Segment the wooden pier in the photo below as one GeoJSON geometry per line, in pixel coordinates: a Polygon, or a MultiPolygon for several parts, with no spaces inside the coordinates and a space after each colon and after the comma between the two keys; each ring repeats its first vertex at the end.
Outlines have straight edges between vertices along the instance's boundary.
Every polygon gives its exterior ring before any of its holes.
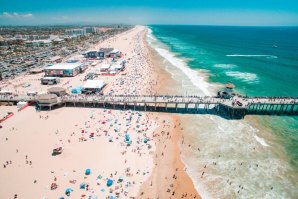
{"type": "Polygon", "coordinates": [[[236,96],[230,99],[224,99],[216,97],[204,96],[206,97],[196,96],[133,96],[129,95],[123,96],[109,96],[106,95],[102,96],[65,96],[57,98],[57,102],[50,104],[45,103],[39,104],[37,97],[21,96],[0,96],[0,102],[15,104],[20,101],[35,102],[39,108],[51,110],[53,108],[66,106],[77,107],[92,107],[96,108],[123,109],[129,109],[141,111],[170,112],[200,114],[213,114],[232,119],[239,119],[244,118],[245,115],[298,115],[298,97],[277,97],[273,98],[267,97],[248,97],[236,96]]]}

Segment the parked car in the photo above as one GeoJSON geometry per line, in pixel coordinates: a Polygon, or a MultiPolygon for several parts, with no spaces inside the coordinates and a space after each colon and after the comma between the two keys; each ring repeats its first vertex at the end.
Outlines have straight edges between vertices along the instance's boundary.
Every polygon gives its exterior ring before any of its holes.
{"type": "Polygon", "coordinates": [[[238,106],[242,106],[243,105],[240,101],[236,101],[236,103],[238,106]]]}

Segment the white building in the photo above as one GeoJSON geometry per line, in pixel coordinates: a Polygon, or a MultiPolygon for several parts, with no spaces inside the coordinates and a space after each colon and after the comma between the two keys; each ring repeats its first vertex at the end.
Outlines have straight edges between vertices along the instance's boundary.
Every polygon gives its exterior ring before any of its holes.
{"type": "Polygon", "coordinates": [[[113,58],[114,57],[121,57],[122,54],[120,50],[116,49],[113,49],[115,50],[111,51],[109,56],[113,58]]]}
{"type": "Polygon", "coordinates": [[[87,34],[90,33],[94,33],[96,31],[95,28],[96,27],[85,27],[83,28],[87,34]]]}
{"type": "Polygon", "coordinates": [[[108,72],[110,68],[110,65],[108,64],[103,64],[100,69],[101,72],[108,72]]]}
{"type": "Polygon", "coordinates": [[[70,36],[82,36],[86,35],[86,30],[84,29],[69,29],[65,30],[65,35],[70,36]]]}
{"type": "Polygon", "coordinates": [[[50,46],[52,45],[52,41],[50,40],[34,40],[32,41],[26,41],[25,44],[27,47],[37,47],[50,46]]]}
{"type": "Polygon", "coordinates": [[[70,77],[75,76],[80,73],[84,71],[87,67],[85,64],[78,62],[74,62],[76,63],[63,63],[55,64],[52,66],[48,67],[44,69],[45,73],[45,76],[49,76],[53,77],[57,76],[64,77],[70,77]]]}
{"type": "Polygon", "coordinates": [[[92,93],[97,92],[102,92],[102,90],[106,84],[105,83],[104,81],[100,80],[87,80],[85,84],[84,84],[82,88],[83,88],[82,91],[83,93],[92,92],[92,93]]]}

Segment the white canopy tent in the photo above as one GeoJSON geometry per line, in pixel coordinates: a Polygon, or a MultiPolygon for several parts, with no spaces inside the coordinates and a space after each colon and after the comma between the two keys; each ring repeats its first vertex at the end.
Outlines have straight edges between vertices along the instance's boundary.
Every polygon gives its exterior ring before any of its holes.
{"type": "Polygon", "coordinates": [[[108,70],[111,66],[108,64],[104,64],[101,66],[101,70],[106,71],[104,70],[108,70]]]}
{"type": "Polygon", "coordinates": [[[101,89],[105,86],[105,82],[101,80],[87,80],[85,84],[84,84],[82,88],[83,88],[83,90],[97,91],[101,91],[101,89]]]}

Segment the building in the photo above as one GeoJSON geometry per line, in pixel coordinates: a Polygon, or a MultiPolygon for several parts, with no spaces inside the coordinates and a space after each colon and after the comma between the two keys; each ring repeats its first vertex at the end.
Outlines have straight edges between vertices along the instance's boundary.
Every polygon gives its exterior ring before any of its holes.
{"type": "Polygon", "coordinates": [[[85,84],[83,85],[82,89],[82,93],[102,93],[102,90],[106,84],[105,83],[104,81],[100,80],[87,80],[85,84]]]}
{"type": "Polygon", "coordinates": [[[40,94],[42,95],[38,95],[37,100],[38,98],[38,102],[39,106],[41,104],[51,104],[56,103],[58,102],[57,95],[53,94],[40,94]]]}
{"type": "Polygon", "coordinates": [[[100,48],[99,51],[93,50],[87,52],[82,55],[86,58],[94,58],[92,59],[96,58],[103,59],[107,57],[110,57],[111,51],[112,53],[114,49],[112,48],[100,48]]]}
{"type": "Polygon", "coordinates": [[[103,64],[100,69],[101,72],[108,72],[110,68],[110,65],[108,64],[103,64]]]}
{"type": "Polygon", "coordinates": [[[49,85],[58,84],[60,81],[60,79],[56,77],[44,77],[42,78],[41,79],[41,84],[45,85],[49,85]]]}
{"type": "Polygon", "coordinates": [[[111,48],[100,48],[98,52],[98,57],[102,59],[103,59],[110,56],[110,53],[115,49],[111,48]]]}
{"type": "Polygon", "coordinates": [[[57,39],[53,39],[52,42],[56,44],[66,43],[65,42],[65,40],[60,38],[55,38],[57,39]]]}
{"type": "Polygon", "coordinates": [[[44,72],[42,71],[44,70],[40,68],[36,68],[34,69],[33,69],[29,71],[31,74],[36,74],[44,72]]]}
{"type": "Polygon", "coordinates": [[[84,27],[83,29],[85,30],[86,34],[91,33],[97,32],[96,31],[95,27],[84,27]]]}
{"type": "Polygon", "coordinates": [[[92,59],[97,58],[99,57],[99,53],[97,51],[93,50],[94,51],[90,51],[86,53],[85,52],[85,57],[88,58],[94,58],[92,59]]]}
{"type": "Polygon", "coordinates": [[[54,57],[49,58],[43,61],[46,63],[49,64],[61,63],[62,61],[62,57],[58,56],[54,56],[54,57]]]}
{"type": "Polygon", "coordinates": [[[122,54],[120,50],[116,49],[113,50],[109,53],[109,57],[116,58],[117,57],[121,57],[122,54]]]}
{"type": "Polygon", "coordinates": [[[52,46],[52,41],[50,40],[34,40],[30,41],[26,41],[25,44],[27,47],[43,47],[48,46],[46,47],[52,46]]]}
{"type": "Polygon", "coordinates": [[[228,99],[236,95],[234,91],[235,85],[230,82],[227,82],[224,89],[220,91],[218,91],[218,97],[222,97],[223,98],[228,99]]]}
{"type": "Polygon", "coordinates": [[[75,76],[80,73],[81,73],[86,70],[87,66],[85,64],[78,62],[74,63],[63,63],[55,64],[44,69],[45,73],[45,76],[49,76],[53,77],[57,76],[62,77],[70,77],[75,76]]]}
{"type": "Polygon", "coordinates": [[[112,64],[109,70],[112,71],[118,71],[116,72],[120,71],[123,71],[125,69],[125,65],[121,63],[114,63],[116,64],[112,64]]]}
{"type": "Polygon", "coordinates": [[[49,95],[50,94],[54,94],[58,96],[63,96],[67,94],[66,91],[66,89],[62,87],[53,87],[49,89],[48,90],[49,95]]]}
{"type": "Polygon", "coordinates": [[[85,36],[86,34],[86,30],[84,29],[69,29],[65,30],[65,35],[70,36],[85,36]]]}

